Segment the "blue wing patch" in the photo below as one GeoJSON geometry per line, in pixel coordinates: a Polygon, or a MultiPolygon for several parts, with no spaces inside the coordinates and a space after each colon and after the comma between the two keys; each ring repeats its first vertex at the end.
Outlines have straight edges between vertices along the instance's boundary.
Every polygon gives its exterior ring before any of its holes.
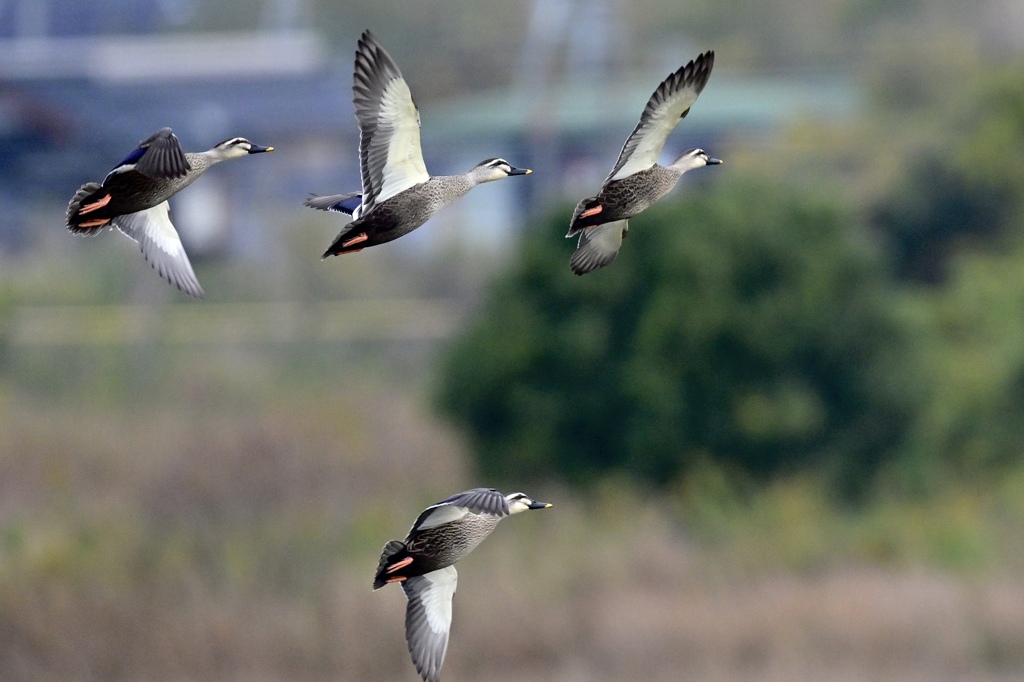
{"type": "Polygon", "coordinates": [[[331,210],[341,212],[351,216],[361,203],[361,194],[356,194],[356,195],[343,199],[332,205],[331,210]]]}
{"type": "Polygon", "coordinates": [[[318,210],[338,212],[350,215],[361,205],[361,193],[351,193],[349,194],[325,195],[317,195],[313,194],[303,203],[307,206],[318,210]]]}
{"type": "Polygon", "coordinates": [[[127,165],[134,164],[144,155],[148,148],[148,146],[140,146],[135,149],[126,156],[114,169],[127,165]]]}

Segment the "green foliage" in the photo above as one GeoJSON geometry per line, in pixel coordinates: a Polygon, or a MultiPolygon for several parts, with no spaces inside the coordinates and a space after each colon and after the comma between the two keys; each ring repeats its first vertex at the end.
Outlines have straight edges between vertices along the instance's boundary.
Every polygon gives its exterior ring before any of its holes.
{"type": "Polygon", "coordinates": [[[876,208],[874,219],[890,241],[894,269],[901,278],[915,282],[934,284],[944,281],[948,274],[949,260],[957,249],[971,242],[980,243],[999,235],[1006,223],[1009,198],[1003,190],[983,181],[979,182],[963,173],[956,160],[943,153],[930,153],[914,163],[908,171],[908,179],[899,192],[888,197],[876,208]]]}
{"type": "Polygon", "coordinates": [[[890,241],[896,273],[906,280],[933,285],[947,281],[951,259],[963,248],[1004,248],[1021,226],[1018,216],[1024,211],[1024,190],[1019,180],[1024,174],[1024,81],[1021,66],[1002,71],[982,81],[967,105],[947,122],[948,136],[935,139],[932,146],[913,155],[902,175],[905,179],[873,209],[873,222],[890,241]]]}
{"type": "Polygon", "coordinates": [[[949,280],[943,288],[917,293],[914,302],[916,313],[921,319],[913,359],[923,388],[903,450],[904,471],[920,482],[937,477],[971,479],[997,474],[1019,463],[1024,449],[1024,366],[1024,284],[1020,274],[1024,268],[1024,246],[1018,246],[1002,254],[960,252],[951,265],[949,280]]]}
{"type": "Polygon", "coordinates": [[[915,330],[914,351],[909,357],[916,367],[905,374],[916,376],[918,396],[900,457],[898,484],[920,490],[931,490],[949,480],[976,480],[999,475],[1019,462],[1024,449],[1024,334],[1024,281],[1020,276],[1024,263],[1024,187],[1020,182],[1024,169],[1024,64],[987,72],[973,83],[957,112],[945,115],[944,136],[930,141],[924,149],[911,153],[900,182],[874,209],[874,221],[891,246],[897,277],[914,285],[906,288],[904,313],[915,330]]]}
{"type": "Polygon", "coordinates": [[[887,372],[898,362],[903,333],[888,313],[879,259],[858,235],[847,216],[831,202],[754,182],[742,182],[653,208],[632,221],[630,234],[617,261],[609,268],[576,279],[565,264],[569,248],[552,237],[564,229],[565,213],[555,215],[548,226],[525,241],[520,265],[493,286],[477,318],[451,348],[444,365],[439,401],[442,411],[470,432],[484,474],[518,480],[552,475],[579,482],[616,470],[657,483],[666,483],[706,460],[721,462],[761,478],[807,466],[828,470],[843,488],[858,489],[888,457],[906,422],[887,372]]]}

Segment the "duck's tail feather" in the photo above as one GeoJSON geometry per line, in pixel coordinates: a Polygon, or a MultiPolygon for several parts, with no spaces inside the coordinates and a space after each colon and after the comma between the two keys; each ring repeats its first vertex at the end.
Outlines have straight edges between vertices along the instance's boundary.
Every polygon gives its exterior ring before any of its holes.
{"type": "Polygon", "coordinates": [[[607,221],[602,218],[603,206],[597,196],[586,198],[580,201],[574,211],[566,238],[573,237],[583,229],[597,225],[607,221]]]}
{"type": "Polygon", "coordinates": [[[103,189],[101,184],[94,182],[85,184],[78,190],[69,203],[66,214],[66,222],[68,230],[74,234],[85,235],[91,235],[98,234],[104,228],[109,227],[113,216],[107,215],[103,209],[110,201],[111,195],[103,189]]]}
{"type": "Polygon", "coordinates": [[[384,547],[379,562],[372,589],[378,589],[388,583],[397,581],[401,577],[398,572],[411,562],[411,558],[407,555],[405,543],[397,540],[391,540],[384,547]]]}
{"type": "Polygon", "coordinates": [[[362,221],[356,220],[347,224],[324,253],[322,258],[360,251],[368,245],[376,242],[369,244],[371,233],[362,221]]]}

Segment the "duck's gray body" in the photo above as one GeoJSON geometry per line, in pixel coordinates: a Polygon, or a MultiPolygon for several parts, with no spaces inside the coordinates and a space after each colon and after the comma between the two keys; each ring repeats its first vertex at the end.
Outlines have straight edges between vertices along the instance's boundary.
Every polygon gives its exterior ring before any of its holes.
{"type": "Polygon", "coordinates": [[[668,167],[656,165],[618,180],[613,180],[604,185],[598,195],[580,201],[575,210],[572,220],[571,235],[575,235],[583,227],[580,223],[579,217],[587,208],[596,204],[604,207],[600,214],[601,222],[606,223],[630,218],[649,208],[673,189],[685,171],[673,166],[668,167]]]}
{"type": "Polygon", "coordinates": [[[405,551],[409,554],[420,557],[416,571],[420,573],[428,573],[455,564],[466,556],[491,534],[503,517],[487,514],[468,514],[457,523],[448,523],[418,532],[413,536],[407,537],[405,551]]]}
{"type": "MultiPolygon", "coordinates": [[[[476,185],[464,175],[450,176],[435,176],[384,201],[376,204],[373,210],[346,225],[324,256],[356,251],[366,247],[389,242],[405,235],[424,224],[437,212],[459,200],[476,185]],[[350,248],[343,246],[346,241],[360,234],[366,234],[366,239],[352,244],[350,248]]],[[[333,208],[342,198],[355,195],[353,194],[311,197],[305,205],[322,210],[338,210],[333,208]]]]}
{"type": "Polygon", "coordinates": [[[374,590],[392,582],[400,582],[408,599],[406,618],[406,636],[413,662],[425,682],[438,682],[447,646],[451,619],[451,603],[457,584],[457,574],[453,565],[464,557],[489,536],[504,517],[526,510],[547,508],[552,505],[535,501],[518,492],[506,496],[493,489],[477,488],[454,495],[428,508],[417,518],[404,542],[393,540],[384,546],[374,581],[374,590]]]}
{"type": "Polygon", "coordinates": [[[170,283],[191,296],[201,298],[203,294],[177,233],[170,220],[168,200],[191,184],[215,163],[249,154],[272,151],[273,147],[260,147],[243,138],[229,138],[205,152],[184,153],[170,128],[163,128],[142,142],[117,166],[109,172],[102,183],[90,182],[82,186],[70,200],[66,214],[68,231],[80,235],[94,235],[109,227],[115,227],[139,243],[146,260],[170,283]]]}
{"type": "Polygon", "coordinates": [[[429,176],[420,149],[419,114],[408,86],[395,62],[371,32],[365,30],[358,42],[353,80],[353,101],[360,130],[359,150],[362,192],[329,196],[313,196],[304,203],[311,208],[347,213],[355,219],[345,227],[325,252],[324,257],[354,252],[399,238],[419,227],[440,210],[455,202],[477,185],[513,175],[525,175],[532,171],[512,167],[508,162],[496,158],[483,161],[465,174],[452,176],[429,176]]]}
{"type": "Polygon", "coordinates": [[[115,174],[103,183],[102,187],[111,193],[112,199],[105,209],[114,216],[132,213],[150,208],[167,200],[194,182],[213,165],[208,157],[201,153],[186,153],[185,157],[189,165],[189,169],[183,176],[166,178],[153,178],[136,171],[129,171],[115,174]]]}
{"type": "Polygon", "coordinates": [[[623,146],[617,161],[598,194],[581,200],[573,213],[567,237],[579,236],[578,246],[570,260],[571,269],[577,276],[608,265],[614,260],[628,231],[628,220],[648,208],[672,190],[684,173],[699,167],[721,163],[700,149],[689,149],[667,167],[656,163],[668,136],[681,119],[685,117],[707,82],[714,64],[714,51],[708,51],[680,68],[663,81],[651,96],[638,124],[623,146]]]}

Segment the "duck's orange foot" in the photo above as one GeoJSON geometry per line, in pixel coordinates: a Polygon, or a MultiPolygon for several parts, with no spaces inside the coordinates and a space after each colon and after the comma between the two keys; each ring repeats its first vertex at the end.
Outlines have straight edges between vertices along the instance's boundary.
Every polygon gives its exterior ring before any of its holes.
{"type": "Polygon", "coordinates": [[[79,223],[76,227],[80,229],[94,228],[101,227],[107,225],[111,222],[112,218],[100,218],[86,221],[79,223]]]}
{"type": "Polygon", "coordinates": [[[108,193],[101,198],[91,203],[81,207],[79,211],[79,215],[84,215],[99,209],[105,206],[110,202],[112,198],[111,194],[108,193]]]}
{"type": "Polygon", "coordinates": [[[368,240],[368,235],[366,232],[362,232],[357,235],[341,243],[342,248],[348,248],[348,247],[368,240]]]}
{"type": "Polygon", "coordinates": [[[603,210],[603,205],[599,204],[582,212],[579,217],[582,218],[586,218],[601,213],[603,210]]]}
{"type": "Polygon", "coordinates": [[[389,574],[401,569],[407,566],[413,562],[413,557],[405,557],[405,558],[388,567],[385,572],[389,574]]]}

